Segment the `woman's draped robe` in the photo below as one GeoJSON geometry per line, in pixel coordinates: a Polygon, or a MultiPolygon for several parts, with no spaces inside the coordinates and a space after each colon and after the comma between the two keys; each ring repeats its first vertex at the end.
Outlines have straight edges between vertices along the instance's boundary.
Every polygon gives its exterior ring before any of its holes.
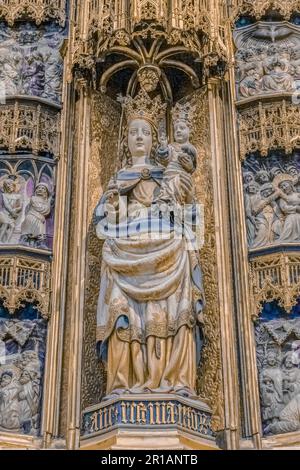
{"type": "Polygon", "coordinates": [[[128,220],[108,224],[109,216],[105,210],[106,194],[101,200],[96,210],[98,236],[106,239],[103,249],[102,272],[97,314],[97,341],[100,345],[100,357],[107,362],[107,396],[128,391],[132,393],[155,392],[176,392],[189,395],[195,395],[196,371],[200,356],[202,341],[201,329],[197,323],[197,316],[202,310],[204,304],[201,272],[196,252],[187,249],[187,236],[176,236],[176,230],[170,221],[160,219],[156,215],[151,221],[152,232],[149,236],[149,212],[153,201],[159,192],[163,171],[160,167],[150,167],[145,171],[124,170],[118,173],[116,181],[119,193],[128,198],[128,220]]]}

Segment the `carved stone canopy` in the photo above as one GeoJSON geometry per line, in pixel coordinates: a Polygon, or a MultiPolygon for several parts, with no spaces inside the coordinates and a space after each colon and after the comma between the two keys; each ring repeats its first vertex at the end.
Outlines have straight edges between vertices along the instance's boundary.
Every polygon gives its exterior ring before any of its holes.
{"type": "Polygon", "coordinates": [[[137,1],[133,2],[116,0],[112,2],[89,2],[88,15],[88,28],[89,40],[78,38],[74,45],[73,68],[86,78],[89,73],[91,80],[96,80],[98,87],[103,91],[116,89],[124,94],[134,94],[138,84],[153,91],[158,84],[166,101],[176,100],[181,98],[178,92],[182,89],[191,92],[211,75],[223,77],[227,61],[225,41],[225,17],[220,13],[220,24],[218,28],[211,27],[216,18],[216,5],[202,0],[188,2],[181,0],[176,0],[171,7],[168,1],[137,1]],[[82,55],[85,63],[94,64],[95,75],[83,65],[82,55]],[[120,91],[120,83],[127,84],[120,91]]]}
{"type": "Polygon", "coordinates": [[[256,19],[260,19],[270,13],[276,14],[287,20],[291,17],[294,12],[300,12],[300,4],[299,0],[235,0],[233,9],[232,18],[236,19],[242,16],[250,16],[256,19]]]}
{"type": "Polygon", "coordinates": [[[288,22],[259,22],[254,25],[249,26],[236,30],[234,36],[235,44],[237,49],[236,56],[236,74],[237,96],[238,101],[248,101],[264,97],[276,95],[296,95],[297,90],[300,77],[299,58],[300,32],[298,27],[288,22]]]}
{"type": "Polygon", "coordinates": [[[0,18],[6,20],[10,26],[13,26],[16,21],[21,20],[33,20],[38,25],[45,21],[52,20],[57,21],[62,27],[65,23],[66,15],[66,0],[44,0],[0,0],[0,18]]]}

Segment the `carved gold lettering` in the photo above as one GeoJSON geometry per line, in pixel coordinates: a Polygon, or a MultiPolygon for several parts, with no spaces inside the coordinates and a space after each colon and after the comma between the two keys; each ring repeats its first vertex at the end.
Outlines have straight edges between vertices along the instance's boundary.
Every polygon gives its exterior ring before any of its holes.
{"type": "Polygon", "coordinates": [[[174,424],[176,423],[175,418],[175,404],[171,402],[167,403],[167,424],[174,424]]]}
{"type": "Polygon", "coordinates": [[[161,404],[161,424],[167,424],[166,411],[166,404],[167,403],[163,402],[161,404]]]}
{"type": "Polygon", "coordinates": [[[131,403],[130,406],[130,422],[131,424],[135,424],[136,420],[135,422],[135,410],[137,405],[135,403],[131,403]]]}
{"type": "Polygon", "coordinates": [[[101,408],[99,411],[99,430],[102,430],[103,428],[103,419],[102,421],[103,415],[103,411],[101,408]]]}
{"type": "Polygon", "coordinates": [[[121,402],[121,406],[120,404],[121,410],[121,422],[125,424],[126,424],[127,421],[126,416],[126,410],[127,404],[124,403],[126,402],[121,402]]]}
{"type": "Polygon", "coordinates": [[[150,425],[154,425],[155,424],[154,417],[154,407],[153,403],[149,403],[148,405],[149,411],[149,423],[150,425]]]}
{"type": "Polygon", "coordinates": [[[155,404],[155,424],[159,425],[161,424],[160,415],[160,404],[161,403],[157,402],[155,404]]]}
{"type": "Polygon", "coordinates": [[[103,418],[104,416],[103,423],[103,428],[106,428],[108,425],[107,419],[108,417],[108,410],[109,409],[105,408],[103,410],[103,418]]]}
{"type": "Polygon", "coordinates": [[[137,406],[136,410],[136,422],[139,424],[146,424],[147,422],[147,409],[144,403],[142,402],[141,402],[136,405],[137,406]]]}

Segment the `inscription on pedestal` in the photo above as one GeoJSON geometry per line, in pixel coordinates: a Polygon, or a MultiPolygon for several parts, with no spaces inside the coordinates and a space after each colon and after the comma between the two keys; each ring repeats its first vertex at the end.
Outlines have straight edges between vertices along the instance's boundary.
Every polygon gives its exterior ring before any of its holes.
{"type": "Polygon", "coordinates": [[[200,406],[192,405],[175,400],[130,400],[122,399],[113,403],[105,403],[87,410],[83,412],[82,427],[82,434],[87,437],[109,431],[113,427],[134,427],[139,426],[147,428],[176,427],[191,431],[205,437],[213,437],[213,432],[211,428],[211,414],[208,408],[200,402],[200,406]]]}

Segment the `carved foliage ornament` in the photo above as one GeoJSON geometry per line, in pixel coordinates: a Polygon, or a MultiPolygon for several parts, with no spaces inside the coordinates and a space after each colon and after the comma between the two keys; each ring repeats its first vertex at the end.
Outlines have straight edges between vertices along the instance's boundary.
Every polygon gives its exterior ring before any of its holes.
{"type": "Polygon", "coordinates": [[[257,249],[266,247],[283,245],[300,242],[300,168],[299,155],[287,156],[275,153],[268,158],[257,158],[253,156],[244,161],[243,170],[244,191],[247,233],[248,244],[250,249],[257,249]]]}
{"type": "Polygon", "coordinates": [[[11,27],[18,20],[30,19],[35,21],[38,26],[43,22],[49,20],[57,20],[62,27],[65,23],[66,15],[66,0],[0,0],[0,17],[6,20],[11,27]]]}

